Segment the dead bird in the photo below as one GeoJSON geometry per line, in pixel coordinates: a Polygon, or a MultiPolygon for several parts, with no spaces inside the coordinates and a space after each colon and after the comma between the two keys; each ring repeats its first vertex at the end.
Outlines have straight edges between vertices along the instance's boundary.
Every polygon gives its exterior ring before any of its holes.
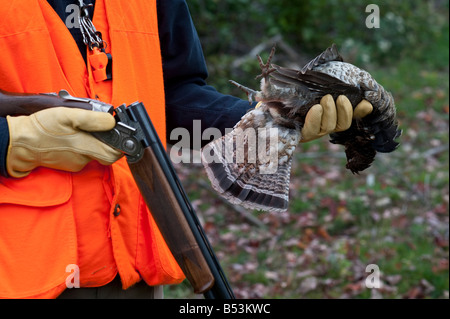
{"type": "Polygon", "coordinates": [[[205,146],[202,152],[202,161],[214,189],[231,202],[252,209],[283,211],[287,210],[290,174],[293,152],[301,139],[301,132],[308,110],[324,96],[330,93],[335,100],[339,95],[345,95],[354,107],[364,99],[370,102],[373,107],[372,113],[362,118],[353,119],[351,127],[344,131],[330,134],[332,143],[344,145],[347,158],[346,167],[353,173],[357,173],[371,166],[377,152],[392,152],[400,145],[394,140],[401,135],[396,118],[396,109],[392,95],[373,79],[369,73],[349,63],[345,63],[334,44],[299,70],[279,66],[271,63],[275,50],[274,46],[266,64],[258,55],[258,59],[262,72],[257,78],[261,78],[260,91],[253,90],[234,81],[229,81],[248,94],[249,102],[260,101],[261,107],[251,110],[243,116],[231,132],[205,146]],[[268,145],[269,140],[275,133],[277,138],[276,146],[268,145]],[[258,151],[259,145],[265,146],[266,155],[258,151]],[[263,134],[258,133],[262,128],[267,129],[263,134]],[[275,157],[265,156],[273,153],[275,147],[275,157]],[[253,156],[256,152],[259,156],[253,156]]]}

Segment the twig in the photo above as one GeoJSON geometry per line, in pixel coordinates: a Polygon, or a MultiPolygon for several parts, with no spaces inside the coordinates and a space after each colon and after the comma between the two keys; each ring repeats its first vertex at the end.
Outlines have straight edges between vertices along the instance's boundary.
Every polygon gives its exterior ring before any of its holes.
{"type": "Polygon", "coordinates": [[[275,45],[279,48],[286,53],[290,61],[296,65],[302,65],[309,61],[308,59],[297,53],[295,49],[286,42],[285,42],[280,34],[278,34],[271,38],[266,41],[259,44],[252,49],[251,49],[249,53],[233,61],[231,65],[232,68],[239,68],[243,64],[250,59],[254,59],[256,55],[260,54],[263,50],[267,50],[275,45]]]}
{"type": "Polygon", "coordinates": [[[286,42],[282,39],[281,38],[278,44],[277,42],[277,46],[281,48],[289,57],[289,59],[297,64],[302,65],[308,62],[309,61],[297,53],[298,52],[294,49],[286,42]]]}
{"type": "Polygon", "coordinates": [[[325,151],[323,152],[303,152],[298,155],[298,159],[311,158],[313,159],[318,158],[346,158],[346,156],[344,152],[325,151]]]}
{"type": "Polygon", "coordinates": [[[425,158],[436,155],[442,152],[449,150],[449,145],[442,145],[429,149],[421,154],[421,157],[425,158]]]}
{"type": "Polygon", "coordinates": [[[262,51],[274,45],[274,43],[278,43],[278,42],[282,41],[282,39],[281,35],[276,35],[268,40],[259,44],[252,49],[249,53],[233,61],[232,65],[232,68],[238,68],[248,60],[250,59],[254,59],[256,55],[260,54],[262,51]]]}

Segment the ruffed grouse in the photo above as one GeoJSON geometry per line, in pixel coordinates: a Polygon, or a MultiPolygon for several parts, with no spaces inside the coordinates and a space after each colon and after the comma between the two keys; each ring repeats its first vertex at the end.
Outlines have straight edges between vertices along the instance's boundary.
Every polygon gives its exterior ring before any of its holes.
{"type": "Polygon", "coordinates": [[[392,95],[376,82],[369,73],[349,63],[344,63],[334,44],[299,70],[289,69],[270,63],[275,51],[274,47],[266,64],[257,56],[262,70],[260,91],[256,91],[230,81],[248,94],[249,101],[262,101],[261,107],[253,109],[244,115],[231,132],[205,146],[202,151],[202,161],[214,189],[232,203],[241,205],[247,208],[281,212],[287,210],[291,166],[294,151],[301,138],[301,132],[308,110],[325,95],[331,94],[335,100],[340,95],[346,95],[354,107],[365,98],[373,105],[372,113],[361,119],[353,119],[351,127],[345,131],[331,134],[331,142],[344,145],[347,158],[346,167],[354,173],[364,170],[370,166],[377,152],[390,152],[396,149],[399,144],[394,140],[401,135],[396,118],[396,111],[392,95]]]}

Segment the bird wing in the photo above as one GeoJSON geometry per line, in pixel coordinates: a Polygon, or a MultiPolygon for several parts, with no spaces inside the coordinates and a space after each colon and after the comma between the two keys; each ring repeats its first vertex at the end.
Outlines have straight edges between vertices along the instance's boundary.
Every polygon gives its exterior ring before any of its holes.
{"type": "MultiPolygon", "coordinates": [[[[276,70],[270,74],[270,82],[278,86],[295,87],[298,93],[301,91],[311,93],[319,99],[326,94],[331,94],[335,98],[340,95],[345,95],[349,98],[353,105],[355,105],[361,101],[363,97],[363,91],[359,88],[344,82],[330,75],[320,72],[312,70],[308,70],[303,73],[297,70],[283,67],[273,64],[272,67],[276,70]]],[[[317,103],[317,100],[310,102],[317,103]]],[[[304,96],[308,96],[305,92],[304,96]]]]}
{"type": "Polygon", "coordinates": [[[332,61],[338,61],[343,62],[343,59],[339,53],[335,44],[333,43],[331,47],[328,48],[323,52],[304,66],[300,71],[300,73],[304,74],[308,71],[319,65],[332,61]]]}

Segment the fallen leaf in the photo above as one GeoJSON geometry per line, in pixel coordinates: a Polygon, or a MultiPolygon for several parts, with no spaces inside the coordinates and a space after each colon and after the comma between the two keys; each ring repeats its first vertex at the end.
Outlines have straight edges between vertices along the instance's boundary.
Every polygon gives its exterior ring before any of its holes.
{"type": "Polygon", "coordinates": [[[423,298],[422,289],[419,287],[414,287],[410,289],[405,296],[405,298],[410,299],[412,299],[423,298]]]}
{"type": "Polygon", "coordinates": [[[424,294],[427,295],[436,289],[435,288],[435,287],[425,279],[421,279],[420,283],[424,291],[424,294]]]}
{"type": "Polygon", "coordinates": [[[398,284],[401,281],[402,277],[402,276],[398,274],[396,275],[385,276],[385,281],[387,281],[390,285],[394,285],[398,284]]]}
{"type": "Polygon", "coordinates": [[[443,108],[444,113],[449,114],[449,105],[444,105],[443,108]]]}
{"type": "Polygon", "coordinates": [[[331,236],[329,235],[327,231],[324,227],[320,226],[317,230],[318,235],[328,241],[330,241],[331,240],[331,236]]]}
{"type": "Polygon", "coordinates": [[[440,260],[439,260],[437,265],[433,266],[432,265],[432,270],[434,273],[438,273],[444,271],[448,271],[449,269],[449,261],[446,259],[442,259],[440,260]]]}
{"type": "Polygon", "coordinates": [[[345,291],[353,293],[360,292],[363,288],[362,282],[359,282],[355,283],[351,283],[347,284],[344,288],[344,292],[345,291]]]}
{"type": "Polygon", "coordinates": [[[305,294],[310,291],[315,290],[317,287],[318,282],[316,277],[306,277],[302,282],[299,289],[300,293],[305,294]]]}

